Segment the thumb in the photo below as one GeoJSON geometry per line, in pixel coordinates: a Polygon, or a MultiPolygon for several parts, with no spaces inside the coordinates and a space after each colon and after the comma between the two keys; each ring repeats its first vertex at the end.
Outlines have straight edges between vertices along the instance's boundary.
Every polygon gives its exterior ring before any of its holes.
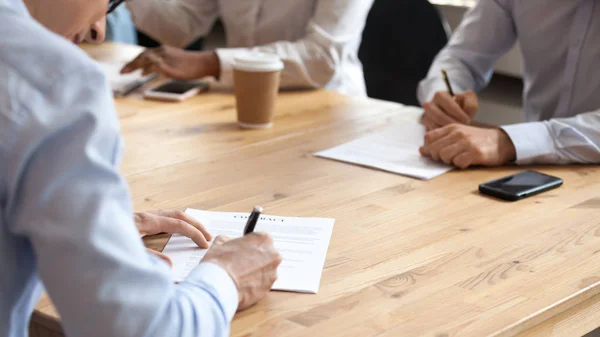
{"type": "Polygon", "coordinates": [[[479,107],[478,104],[478,98],[476,94],[472,91],[468,91],[464,93],[463,98],[464,100],[462,106],[463,110],[470,116],[473,117],[475,116],[477,112],[479,107]]]}
{"type": "Polygon", "coordinates": [[[164,254],[160,252],[155,251],[151,249],[147,249],[147,250],[150,254],[154,255],[159,258],[163,260],[167,263],[168,263],[171,268],[173,267],[173,264],[170,258],[164,254]]]}
{"type": "Polygon", "coordinates": [[[454,97],[455,102],[464,110],[465,95],[463,94],[456,94],[454,97]]]}

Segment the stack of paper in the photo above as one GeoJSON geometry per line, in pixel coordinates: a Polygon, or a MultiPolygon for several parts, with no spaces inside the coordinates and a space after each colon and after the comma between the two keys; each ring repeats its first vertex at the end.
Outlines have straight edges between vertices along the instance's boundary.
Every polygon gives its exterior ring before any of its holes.
{"type": "Polygon", "coordinates": [[[104,63],[100,62],[99,64],[106,75],[109,81],[114,96],[117,97],[125,95],[157,77],[157,74],[153,74],[145,76],[142,76],[142,71],[138,70],[132,73],[126,74],[120,74],[120,70],[124,66],[119,64],[104,63]]]}
{"type": "MultiPolygon", "coordinates": [[[[255,231],[268,233],[273,237],[275,247],[282,256],[283,260],[278,269],[278,279],[271,289],[276,290],[311,293],[317,294],[335,219],[315,218],[297,218],[262,215],[257,224],[255,231]]],[[[194,270],[208,250],[199,248],[190,238],[175,234],[170,239],[163,251],[173,262],[172,270],[174,281],[179,282],[184,280],[190,272],[194,270]]],[[[232,213],[212,212],[189,209],[185,212],[202,223],[213,236],[226,235],[232,238],[241,237],[249,214],[245,213],[232,213]]]]}
{"type": "Polygon", "coordinates": [[[425,128],[420,124],[413,122],[406,122],[401,124],[397,124],[379,132],[321,152],[315,153],[316,156],[367,166],[416,178],[428,180],[452,170],[451,166],[436,162],[420,155],[419,149],[424,143],[425,128]]]}

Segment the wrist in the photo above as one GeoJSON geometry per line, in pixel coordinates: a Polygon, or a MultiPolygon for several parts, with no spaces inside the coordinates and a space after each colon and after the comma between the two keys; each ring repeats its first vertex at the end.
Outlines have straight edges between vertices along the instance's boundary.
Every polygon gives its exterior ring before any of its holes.
{"type": "Polygon", "coordinates": [[[221,68],[220,61],[216,52],[214,50],[209,52],[202,52],[199,54],[201,59],[200,61],[203,66],[205,70],[205,76],[211,76],[216,78],[220,78],[221,68]]]}
{"type": "Polygon", "coordinates": [[[513,142],[509,136],[505,131],[501,129],[497,129],[498,135],[498,149],[500,157],[504,163],[512,162],[516,160],[516,149],[513,142]]]}

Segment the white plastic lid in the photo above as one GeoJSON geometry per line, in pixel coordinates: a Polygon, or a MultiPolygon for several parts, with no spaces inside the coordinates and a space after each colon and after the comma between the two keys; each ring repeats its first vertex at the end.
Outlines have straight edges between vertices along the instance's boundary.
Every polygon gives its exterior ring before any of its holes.
{"type": "Polygon", "coordinates": [[[279,71],[284,68],[284,64],[278,56],[274,54],[261,53],[257,52],[249,52],[236,55],[234,58],[234,68],[238,70],[252,72],[266,72],[279,71]]]}

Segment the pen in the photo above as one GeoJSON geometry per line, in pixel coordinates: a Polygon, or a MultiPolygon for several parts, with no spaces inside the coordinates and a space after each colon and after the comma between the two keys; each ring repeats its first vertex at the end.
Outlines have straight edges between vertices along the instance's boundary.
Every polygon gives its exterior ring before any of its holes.
{"type": "Polygon", "coordinates": [[[248,219],[244,229],[244,235],[251,234],[254,230],[263,210],[263,208],[259,206],[255,206],[248,219]]]}
{"type": "Polygon", "coordinates": [[[443,79],[446,85],[447,89],[452,97],[454,97],[454,92],[451,84],[449,78],[445,69],[443,69],[441,70],[443,78],[443,79]]]}

